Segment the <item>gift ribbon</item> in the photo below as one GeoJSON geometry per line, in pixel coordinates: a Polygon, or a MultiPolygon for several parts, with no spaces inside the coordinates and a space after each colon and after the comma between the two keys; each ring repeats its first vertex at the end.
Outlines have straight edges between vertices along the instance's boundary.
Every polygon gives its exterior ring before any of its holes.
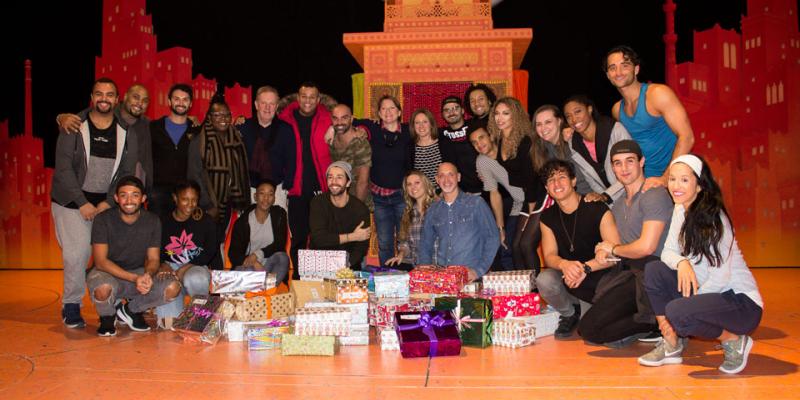
{"type": "Polygon", "coordinates": [[[269,327],[282,327],[290,325],[288,321],[280,320],[272,320],[267,323],[268,328],[269,327]]]}
{"type": "Polygon", "coordinates": [[[196,307],[193,307],[193,312],[195,315],[203,318],[207,318],[213,316],[213,312],[210,310],[202,308],[198,306],[194,306],[196,307]]]}
{"type": "Polygon", "coordinates": [[[435,327],[439,327],[439,328],[456,324],[453,320],[446,320],[440,313],[431,318],[431,312],[422,313],[416,324],[410,325],[402,325],[397,328],[400,330],[413,330],[418,328],[422,328],[422,332],[428,336],[430,343],[429,357],[435,357],[438,349],[438,338],[435,332],[435,327]]]}
{"type": "Polygon", "coordinates": [[[461,304],[461,299],[457,299],[456,307],[453,311],[454,317],[458,323],[457,327],[460,333],[464,328],[464,326],[476,322],[482,323],[487,320],[484,318],[473,318],[469,315],[463,316],[465,317],[460,317],[462,309],[461,304]]]}

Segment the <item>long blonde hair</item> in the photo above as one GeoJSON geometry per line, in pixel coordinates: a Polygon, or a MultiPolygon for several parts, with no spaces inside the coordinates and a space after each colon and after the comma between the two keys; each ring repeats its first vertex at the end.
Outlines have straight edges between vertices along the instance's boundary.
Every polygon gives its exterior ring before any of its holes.
{"type": "Polygon", "coordinates": [[[407,178],[413,175],[419,177],[425,189],[425,196],[422,200],[422,207],[421,212],[423,216],[435,198],[435,192],[433,184],[430,181],[423,173],[417,170],[411,170],[405,175],[403,182],[403,197],[405,205],[405,209],[401,218],[400,228],[398,231],[398,241],[408,240],[409,231],[412,220],[413,210],[416,205],[416,200],[411,197],[406,187],[407,178]]]}
{"type": "Polygon", "coordinates": [[[512,97],[504,97],[499,99],[493,104],[489,114],[489,118],[487,128],[491,138],[498,144],[502,142],[502,150],[503,154],[497,156],[507,159],[515,158],[519,144],[525,136],[531,136],[533,132],[532,125],[527,113],[517,99],[512,97]],[[511,112],[511,131],[508,137],[503,137],[503,133],[497,125],[494,117],[496,108],[500,104],[507,106],[511,112]]]}

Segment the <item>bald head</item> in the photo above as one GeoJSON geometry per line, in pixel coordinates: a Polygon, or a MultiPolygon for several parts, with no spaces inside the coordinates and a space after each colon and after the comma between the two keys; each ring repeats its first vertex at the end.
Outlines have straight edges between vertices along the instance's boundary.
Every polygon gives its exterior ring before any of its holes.
{"type": "Polygon", "coordinates": [[[134,84],[129,87],[126,92],[122,104],[124,111],[133,117],[139,118],[146,113],[150,101],[147,89],[142,84],[134,84]]]}
{"type": "Polygon", "coordinates": [[[437,183],[441,189],[443,194],[446,198],[448,197],[457,195],[458,191],[458,183],[460,180],[460,175],[455,165],[449,162],[443,162],[438,168],[436,178],[437,183]]]}

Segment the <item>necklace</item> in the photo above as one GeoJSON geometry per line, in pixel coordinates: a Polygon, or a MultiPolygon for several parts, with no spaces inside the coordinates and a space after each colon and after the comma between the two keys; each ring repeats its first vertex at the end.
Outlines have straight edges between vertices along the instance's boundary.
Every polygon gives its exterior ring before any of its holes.
{"type": "Polygon", "coordinates": [[[563,217],[563,212],[559,206],[559,215],[561,224],[567,238],[570,244],[570,253],[574,252],[574,237],[576,232],[577,220],[577,215],[580,204],[580,200],[579,198],[578,208],[575,209],[574,216],[574,221],[571,235],[568,233],[563,217]]]}

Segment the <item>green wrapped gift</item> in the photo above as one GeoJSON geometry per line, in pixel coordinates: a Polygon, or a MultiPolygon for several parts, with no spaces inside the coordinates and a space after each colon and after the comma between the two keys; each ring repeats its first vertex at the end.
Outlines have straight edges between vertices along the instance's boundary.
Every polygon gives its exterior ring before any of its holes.
{"type": "Polygon", "coordinates": [[[440,297],[435,299],[434,310],[453,311],[456,320],[458,324],[459,330],[463,345],[474,347],[484,348],[492,344],[491,334],[492,330],[493,312],[492,302],[488,299],[472,298],[440,297]]]}
{"type": "Polygon", "coordinates": [[[334,356],[336,349],[336,336],[305,336],[290,334],[283,334],[281,341],[281,352],[283,356],[296,355],[311,355],[334,356]]]}

